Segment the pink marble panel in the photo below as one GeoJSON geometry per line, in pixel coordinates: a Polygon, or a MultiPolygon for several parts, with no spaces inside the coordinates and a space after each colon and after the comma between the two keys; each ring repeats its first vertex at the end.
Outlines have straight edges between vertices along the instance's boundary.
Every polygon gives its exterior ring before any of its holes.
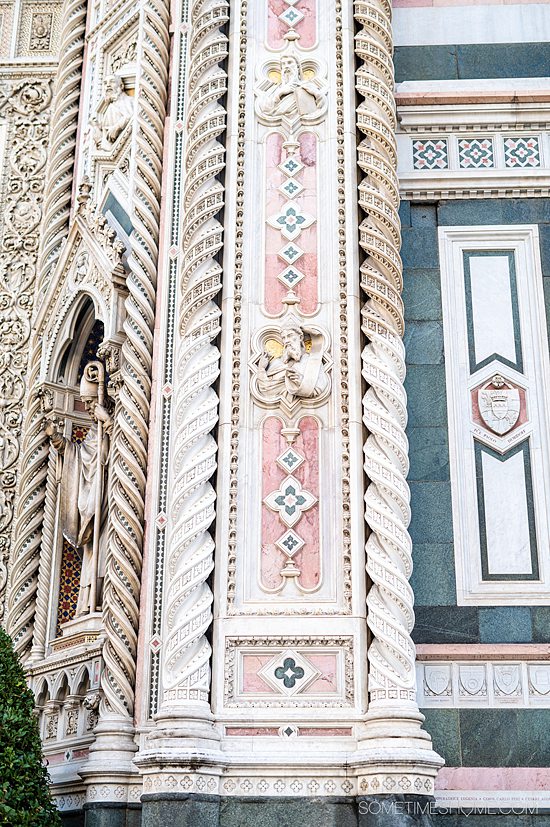
{"type": "MultiPolygon", "coordinates": [[[[304,15],[304,19],[293,28],[300,36],[299,42],[300,48],[310,48],[316,44],[316,0],[300,0],[292,6],[304,15]]],[[[277,18],[290,6],[283,0],[268,0],[268,25],[267,40],[269,48],[282,49],[286,43],[284,36],[289,30],[288,25],[277,18]]]]}
{"type": "Polygon", "coordinates": [[[225,732],[226,736],[279,736],[278,728],[272,727],[226,727],[225,732]]]}
{"type": "Polygon", "coordinates": [[[338,691],[336,674],[337,666],[337,657],[335,654],[323,655],[314,655],[304,652],[307,659],[322,673],[302,694],[306,695],[311,694],[325,694],[323,693],[333,694],[338,691]]]}
{"type": "Polygon", "coordinates": [[[330,737],[348,737],[352,735],[352,727],[299,727],[299,735],[306,737],[321,737],[325,736],[330,737]]]}
{"type": "MultiPolygon", "coordinates": [[[[293,560],[301,571],[300,582],[305,588],[315,588],[319,583],[320,573],[319,524],[319,505],[317,504],[302,514],[301,519],[293,527],[296,532],[304,541],[302,549],[294,556],[293,560]]],[[[280,587],[281,579],[280,572],[288,558],[274,543],[284,534],[286,527],[277,513],[262,504],[261,580],[264,587],[272,589],[280,587]]],[[[287,475],[276,462],[277,457],[288,448],[288,444],[281,432],[283,424],[277,417],[269,417],[264,421],[262,439],[262,499],[276,489],[287,475]]],[[[303,417],[299,424],[300,433],[293,446],[306,460],[294,474],[303,487],[318,498],[319,492],[318,442],[319,438],[318,422],[312,417],[303,417]]]]}
{"type": "MultiPolygon", "coordinates": [[[[300,311],[306,315],[315,313],[318,302],[317,242],[317,226],[315,222],[302,232],[296,242],[305,253],[295,262],[296,266],[305,276],[294,288],[300,299],[300,311]]],[[[275,315],[283,310],[282,300],[288,290],[277,277],[287,266],[278,254],[287,241],[280,232],[266,224],[265,255],[265,306],[267,313],[275,315]]],[[[295,180],[301,183],[304,189],[295,200],[304,211],[317,218],[317,139],[313,133],[304,133],[299,138],[298,158],[305,167],[295,176],[295,180]]],[[[277,214],[288,199],[277,189],[287,178],[278,168],[278,165],[287,158],[286,151],[283,147],[283,136],[278,133],[271,133],[266,140],[266,218],[277,214]]]]}
{"type": "Polygon", "coordinates": [[[242,657],[243,673],[243,693],[268,693],[272,694],[273,690],[257,673],[270,661],[273,655],[246,655],[242,657]]]}
{"type": "Polygon", "coordinates": [[[550,790],[550,773],[548,768],[517,767],[499,768],[467,767],[454,768],[450,767],[444,767],[438,773],[435,784],[436,789],[449,790],[550,790]]]}

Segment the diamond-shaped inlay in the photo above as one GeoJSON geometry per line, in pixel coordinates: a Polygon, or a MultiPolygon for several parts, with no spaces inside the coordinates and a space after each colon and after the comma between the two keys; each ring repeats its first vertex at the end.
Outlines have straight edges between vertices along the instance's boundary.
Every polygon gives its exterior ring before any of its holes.
{"type": "Polygon", "coordinates": [[[298,181],[292,178],[288,178],[284,183],[279,186],[279,190],[286,196],[289,198],[294,198],[300,194],[304,189],[303,185],[298,181]]]}
{"type": "Polygon", "coordinates": [[[287,448],[276,460],[277,464],[287,473],[294,473],[297,468],[304,462],[304,457],[292,448],[287,448]]]}
{"type": "Polygon", "coordinates": [[[280,20],[286,23],[290,28],[295,26],[304,19],[304,14],[298,9],[290,7],[286,9],[283,13],[278,16],[280,20]]]}
{"type": "Polygon", "coordinates": [[[184,128],[184,124],[183,121],[179,120],[178,120],[175,125],[175,129],[178,133],[182,132],[184,128]]]}
{"type": "Polygon", "coordinates": [[[292,156],[289,156],[285,161],[279,164],[279,168],[282,172],[288,176],[294,176],[298,173],[303,169],[303,164],[298,160],[292,156]]]}
{"type": "Polygon", "coordinates": [[[150,642],[150,648],[156,653],[160,649],[161,645],[161,641],[156,635],[150,642]]]}
{"type": "Polygon", "coordinates": [[[164,512],[160,512],[157,516],[155,520],[155,522],[157,526],[160,530],[162,530],[166,527],[167,521],[167,517],[165,513],[164,512]]]}
{"type": "Polygon", "coordinates": [[[287,202],[281,209],[279,213],[268,218],[267,223],[275,229],[280,230],[283,236],[290,240],[297,238],[300,234],[302,230],[308,228],[315,220],[312,216],[302,210],[297,202],[287,202]]]}
{"type": "Polygon", "coordinates": [[[459,164],[461,168],[490,168],[494,167],[493,143],[490,138],[469,138],[458,140],[459,156],[459,164]]]}
{"type": "Polygon", "coordinates": [[[292,265],[295,262],[302,256],[304,251],[297,245],[291,242],[290,242],[278,252],[279,257],[283,259],[288,265],[292,265]]]}
{"type": "Polygon", "coordinates": [[[305,544],[304,540],[291,529],[290,529],[282,535],[276,543],[276,545],[287,557],[292,558],[305,544]]]}
{"type": "Polygon", "coordinates": [[[162,392],[163,396],[167,399],[172,395],[173,391],[173,387],[171,383],[165,383],[165,384],[162,388],[162,392]]]}
{"type": "Polygon", "coordinates": [[[311,493],[301,487],[300,482],[289,475],[282,481],[279,489],[269,494],[264,500],[265,504],[272,510],[278,512],[281,519],[288,527],[294,526],[300,519],[304,511],[308,510],[316,504],[317,500],[311,493]]]}
{"type": "Polygon", "coordinates": [[[413,168],[419,170],[448,169],[448,154],[447,141],[443,139],[430,139],[428,140],[417,140],[413,141],[413,168]]]}
{"type": "Polygon", "coordinates": [[[305,657],[302,657],[296,650],[286,650],[278,654],[262,667],[257,674],[278,692],[290,696],[303,691],[321,674],[305,657]]]}
{"type": "Polygon", "coordinates": [[[176,258],[178,254],[178,248],[174,245],[172,245],[169,249],[169,254],[172,259],[176,258]]]}
{"type": "Polygon", "coordinates": [[[291,265],[276,276],[287,288],[292,289],[305,277],[301,271],[291,265]]]}
{"type": "Polygon", "coordinates": [[[528,137],[522,137],[508,138],[504,141],[505,153],[505,161],[506,167],[515,168],[539,167],[541,164],[539,142],[537,137],[532,136],[528,137]]]}

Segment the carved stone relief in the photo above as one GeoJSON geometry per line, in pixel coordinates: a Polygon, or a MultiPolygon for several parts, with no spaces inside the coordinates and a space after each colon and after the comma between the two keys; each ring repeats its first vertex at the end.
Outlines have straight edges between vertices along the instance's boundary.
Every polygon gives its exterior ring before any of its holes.
{"type": "Polygon", "coordinates": [[[326,400],[330,392],[329,368],[331,363],[328,354],[328,336],[316,327],[306,326],[290,317],[281,327],[265,329],[257,336],[253,346],[256,351],[251,360],[252,380],[252,394],[261,405],[278,406],[290,415],[300,406],[319,405],[326,400]]]}
{"type": "Polygon", "coordinates": [[[41,216],[48,134],[49,107],[51,100],[51,87],[48,81],[23,80],[0,83],[0,116],[8,121],[7,175],[0,248],[0,486],[2,492],[0,499],[0,618],[3,614],[4,592],[6,583],[21,436],[22,410],[26,389],[26,373],[39,239],[38,227],[41,216]]]}
{"type": "Polygon", "coordinates": [[[262,76],[256,87],[256,112],[261,122],[272,125],[281,125],[289,136],[294,134],[299,127],[319,123],[327,112],[327,84],[320,78],[320,67],[316,62],[306,59],[301,60],[292,44],[287,51],[282,54],[278,62],[271,62],[263,67],[262,76]]]}
{"type": "Polygon", "coordinates": [[[111,74],[105,80],[103,97],[91,122],[92,135],[95,146],[98,150],[107,151],[111,150],[119,137],[132,118],[134,106],[132,97],[128,95],[125,90],[123,78],[116,74],[111,74]]]}

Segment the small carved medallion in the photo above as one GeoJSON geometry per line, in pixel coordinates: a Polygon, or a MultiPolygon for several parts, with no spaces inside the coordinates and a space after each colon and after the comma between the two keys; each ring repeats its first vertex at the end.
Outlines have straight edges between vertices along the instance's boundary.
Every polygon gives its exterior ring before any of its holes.
{"type": "Polygon", "coordinates": [[[504,435],[514,427],[518,420],[520,412],[520,397],[519,390],[506,381],[500,374],[495,374],[478,392],[478,404],[481,417],[488,428],[499,435],[504,435]]]}

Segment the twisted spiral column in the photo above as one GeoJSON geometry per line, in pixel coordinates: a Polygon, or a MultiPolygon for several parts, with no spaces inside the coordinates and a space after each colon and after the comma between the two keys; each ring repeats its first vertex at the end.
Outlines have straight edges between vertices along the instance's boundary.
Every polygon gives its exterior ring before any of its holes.
{"type": "Polygon", "coordinates": [[[156,279],[157,270],[164,125],[168,84],[169,54],[169,0],[143,3],[137,93],[136,134],[134,148],[132,233],[131,238],[130,273],[127,280],[129,293],[126,303],[125,338],[121,351],[122,381],[116,408],[113,447],[111,493],[111,526],[103,603],[103,620],[106,636],[103,652],[105,664],[101,681],[108,712],[128,719],[133,715],[140,585],[142,558],[149,408],[151,385],[156,279]]]}
{"type": "Polygon", "coordinates": [[[225,164],[225,150],[219,139],[225,130],[226,113],[221,103],[227,88],[227,75],[222,66],[228,56],[228,40],[221,28],[228,22],[228,3],[224,0],[194,0],[191,9],[190,57],[188,77],[187,142],[185,163],[182,292],[180,319],[180,339],[176,370],[175,429],[169,551],[167,563],[167,592],[164,613],[164,644],[163,693],[161,713],[180,704],[187,708],[197,706],[207,715],[209,711],[210,659],[211,651],[206,632],[212,621],[212,594],[207,581],[213,566],[214,545],[209,529],[215,515],[215,493],[210,480],[216,468],[216,442],[211,433],[218,420],[218,398],[212,385],[218,377],[220,355],[213,342],[220,332],[220,310],[214,300],[221,287],[221,268],[216,258],[222,246],[222,227],[217,217],[224,205],[224,188],[218,178],[225,164]]]}
{"type": "Polygon", "coordinates": [[[367,620],[372,636],[368,652],[370,705],[367,717],[367,733],[371,724],[370,737],[386,739],[399,756],[399,737],[407,740],[407,746],[427,755],[421,759],[409,757],[409,762],[423,765],[429,789],[440,760],[431,750],[430,737],[419,728],[422,721],[416,702],[415,648],[410,634],[414,623],[413,593],[408,581],[412,571],[412,545],[408,530],[410,519],[410,496],[406,478],[409,466],[406,428],[405,357],[403,340],[402,266],[399,251],[401,242],[398,212],[399,203],[395,133],[396,117],[393,84],[391,0],[356,0],[354,7],[355,18],[360,28],[356,36],[356,54],[360,64],[356,72],[357,89],[363,99],[357,110],[357,128],[364,136],[358,148],[358,163],[363,176],[359,185],[359,203],[365,215],[360,226],[360,244],[365,256],[361,269],[361,286],[368,299],[362,309],[362,329],[368,342],[362,354],[362,372],[368,387],[364,400],[364,422],[369,434],[364,449],[364,468],[370,482],[365,495],[367,525],[370,531],[366,545],[367,571],[372,582],[367,599],[367,620]]]}
{"type": "Polygon", "coordinates": [[[87,9],[88,0],[67,0],[64,10],[60,43],[60,60],[57,72],[52,113],[52,124],[49,148],[50,158],[46,181],[43,228],[37,288],[38,300],[42,297],[48,285],[48,277],[55,263],[62,243],[66,237],[70,213],[81,84],[87,9]]]}
{"type": "MultiPolygon", "coordinates": [[[[64,7],[59,62],[52,114],[49,150],[49,165],[47,169],[41,243],[39,252],[37,281],[35,291],[35,307],[39,307],[48,283],[48,279],[67,233],[70,211],[80,94],[87,5],[86,0],[67,0],[64,7]]],[[[48,464],[49,442],[44,433],[40,398],[35,392],[40,378],[41,340],[34,334],[30,353],[28,385],[31,391],[27,402],[19,494],[17,505],[6,624],[16,650],[24,660],[31,649],[40,556],[41,532],[44,517],[45,489],[48,464]]]]}

